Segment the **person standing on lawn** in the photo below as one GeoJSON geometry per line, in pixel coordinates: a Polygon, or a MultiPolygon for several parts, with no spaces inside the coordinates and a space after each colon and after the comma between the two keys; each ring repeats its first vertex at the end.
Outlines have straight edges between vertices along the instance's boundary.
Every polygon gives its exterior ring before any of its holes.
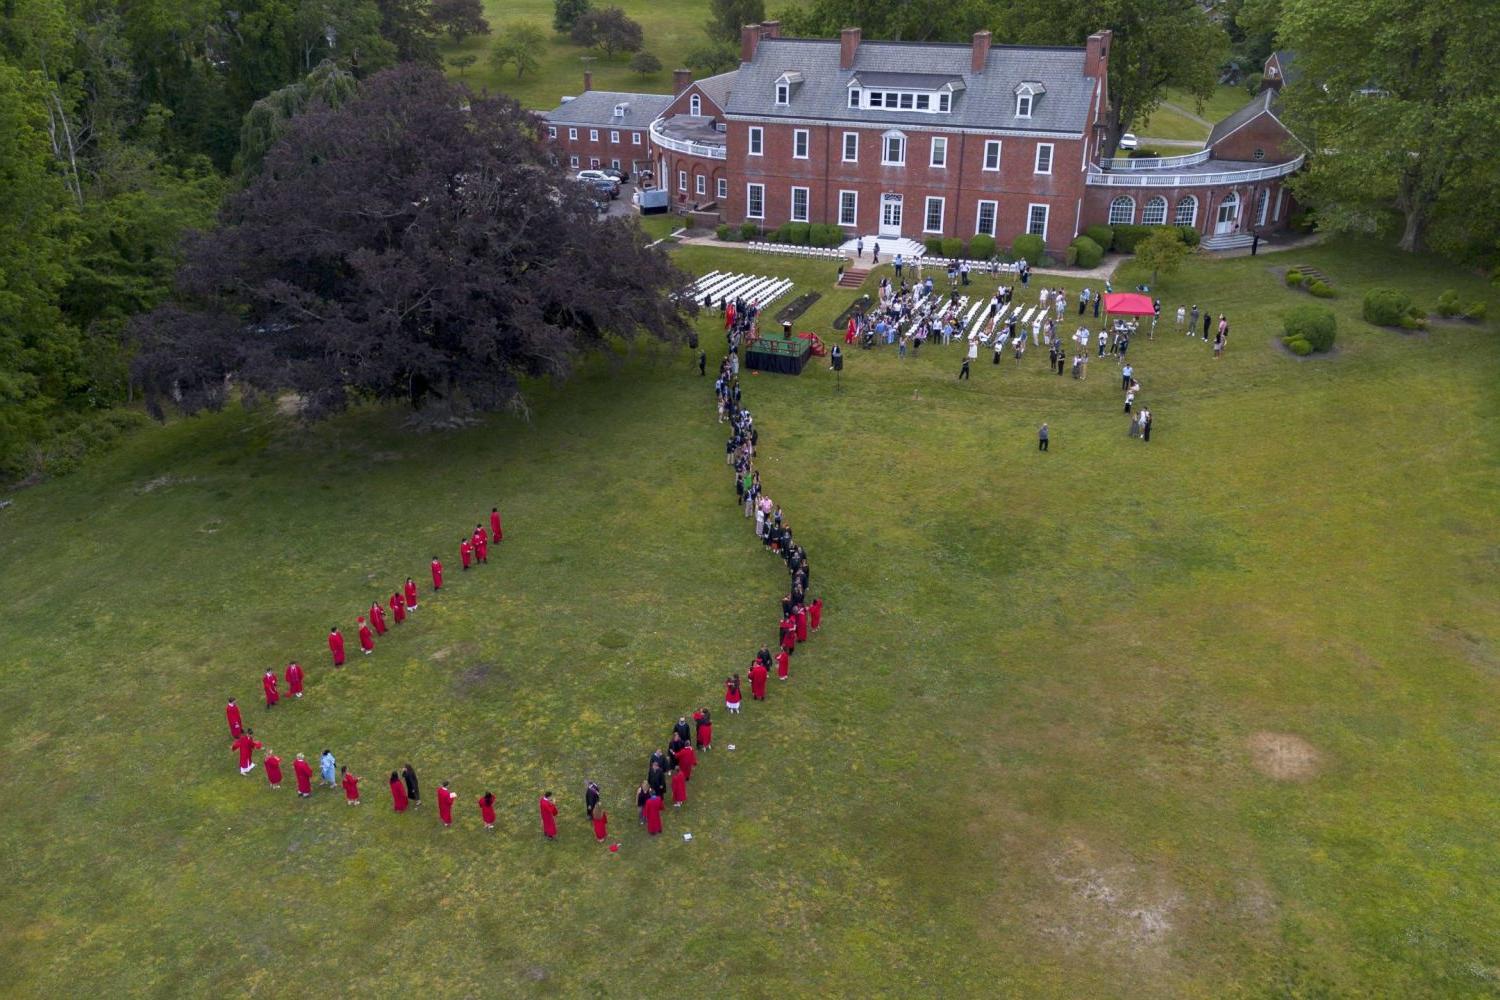
{"type": "Polygon", "coordinates": [[[453,804],[456,799],[456,794],[450,789],[449,782],[444,781],[438,791],[437,796],[439,817],[442,824],[445,828],[452,828],[452,812],[453,804]]]}
{"type": "Polygon", "coordinates": [[[324,749],[320,759],[320,777],[325,786],[331,788],[336,787],[337,779],[337,766],[335,757],[329,749],[324,749]]]}
{"type": "Polygon", "coordinates": [[[385,635],[388,629],[385,621],[384,610],[380,602],[375,600],[372,604],[369,610],[369,618],[376,635],[385,635]]]}
{"type": "Polygon", "coordinates": [[[393,810],[398,813],[405,813],[409,801],[406,787],[399,774],[394,771],[390,773],[389,785],[393,801],[393,810]]]}
{"type": "Polygon", "coordinates": [[[236,699],[231,697],[227,702],[225,710],[226,719],[229,727],[232,739],[237,739],[243,731],[243,725],[240,710],[236,703],[236,699]]]}
{"type": "Polygon", "coordinates": [[[662,817],[662,812],[664,805],[662,796],[653,789],[644,806],[643,811],[648,835],[657,835],[663,832],[662,817]]]}
{"type": "Polygon", "coordinates": [[[679,808],[687,799],[687,780],[681,768],[675,768],[671,775],[671,787],[673,804],[674,808],[679,808]]]}
{"type": "Polygon", "coordinates": [[[538,805],[542,828],[545,837],[550,840],[555,840],[557,835],[556,817],[558,813],[558,809],[552,799],[552,792],[546,791],[539,800],[538,805]]]}
{"type": "Polygon", "coordinates": [[[1049,450],[1049,432],[1047,423],[1043,423],[1039,430],[1038,441],[1039,451],[1046,452],[1049,450]]]}
{"type": "Polygon", "coordinates": [[[359,778],[348,770],[346,765],[342,770],[342,784],[346,797],[347,804],[351,806],[360,805],[358,786],[359,778]]]}
{"type": "Polygon", "coordinates": [[[364,655],[370,655],[373,651],[374,646],[371,630],[364,616],[357,616],[358,632],[358,636],[361,648],[364,655]]]}
{"type": "Polygon", "coordinates": [[[273,789],[279,789],[282,779],[281,758],[272,751],[268,751],[263,760],[268,782],[273,789]]]}
{"type": "Polygon", "coordinates": [[[273,708],[279,700],[279,693],[277,689],[277,678],[274,672],[268,669],[263,676],[263,688],[267,709],[273,708]]]}
{"type": "Polygon", "coordinates": [[[288,695],[299,699],[303,696],[304,672],[297,662],[291,661],[286,668],[285,676],[288,686],[288,695]]]}
{"type": "Polygon", "coordinates": [[[471,537],[462,537],[459,549],[462,570],[466,571],[470,568],[472,556],[472,547],[473,543],[471,537]]]}
{"type": "Polygon", "coordinates": [[[332,656],[333,664],[336,668],[344,666],[345,656],[344,640],[336,626],[331,628],[328,638],[328,644],[332,656]]]}
{"type": "Polygon", "coordinates": [[[483,822],[486,830],[494,831],[496,818],[494,805],[495,797],[492,792],[486,791],[477,801],[483,822]]]}
{"type": "Polygon", "coordinates": [[[585,800],[586,814],[591,821],[594,817],[595,810],[598,806],[601,797],[599,787],[596,782],[591,780],[586,783],[585,792],[585,800]]]}
{"type": "Polygon", "coordinates": [[[694,740],[696,748],[705,751],[711,750],[712,738],[712,727],[710,710],[705,706],[693,714],[693,719],[695,727],[694,740]]]}
{"type": "Polygon", "coordinates": [[[725,697],[726,707],[730,714],[736,714],[740,713],[741,699],[740,683],[738,675],[733,675],[726,680],[726,692],[725,697]]]}
{"type": "Polygon", "coordinates": [[[497,507],[493,507],[490,513],[491,531],[491,540],[498,544],[503,540],[502,519],[497,507]]]}
{"type": "Polygon", "coordinates": [[[404,589],[405,604],[409,613],[414,613],[418,608],[418,591],[417,586],[412,578],[408,577],[405,582],[404,589]]]}
{"type": "Polygon", "coordinates": [[[432,557],[430,567],[434,592],[441,589],[443,580],[443,567],[441,562],[437,556],[432,557]]]}
{"type": "Polygon", "coordinates": [[[295,758],[293,767],[297,786],[297,796],[304,798],[311,797],[312,792],[311,783],[313,771],[311,766],[306,760],[304,754],[298,753],[295,758]]]}
{"type": "Polygon", "coordinates": [[[487,563],[488,536],[482,524],[477,524],[472,537],[472,543],[477,562],[482,563],[487,563]]]}
{"type": "Polygon", "coordinates": [[[242,775],[247,775],[254,769],[253,750],[263,748],[263,743],[254,739],[253,734],[253,729],[246,729],[232,744],[232,748],[238,752],[239,770],[242,775]]]}
{"type": "Polygon", "coordinates": [[[412,807],[418,807],[421,803],[419,782],[416,773],[408,762],[403,768],[401,772],[402,779],[405,784],[408,798],[412,807]]]}
{"type": "Polygon", "coordinates": [[[608,815],[606,810],[601,807],[595,810],[590,816],[597,842],[603,843],[607,838],[608,815]]]}
{"type": "Polygon", "coordinates": [[[389,603],[395,623],[400,624],[404,622],[406,618],[406,611],[404,598],[399,589],[390,596],[389,603]]]}
{"type": "Polygon", "coordinates": [[[766,692],[767,669],[764,664],[757,659],[749,669],[748,674],[751,687],[753,700],[765,700],[766,692]]]}

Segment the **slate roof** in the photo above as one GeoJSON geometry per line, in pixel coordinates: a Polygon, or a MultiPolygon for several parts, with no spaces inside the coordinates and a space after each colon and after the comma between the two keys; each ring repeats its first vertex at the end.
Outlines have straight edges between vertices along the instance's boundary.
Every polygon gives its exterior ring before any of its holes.
{"type": "Polygon", "coordinates": [[[1255,96],[1247,104],[1215,124],[1207,141],[1207,146],[1212,147],[1217,142],[1266,112],[1273,110],[1273,103],[1278,95],[1275,89],[1266,89],[1255,96]]]}
{"type": "Polygon", "coordinates": [[[541,116],[551,125],[577,125],[621,129],[644,129],[665,111],[673,99],[672,95],[597,91],[587,91],[541,116]],[[630,105],[625,116],[618,118],[614,117],[614,107],[622,102],[630,105]]]}
{"type": "Polygon", "coordinates": [[[697,85],[708,99],[723,109],[729,101],[730,94],[739,70],[732,70],[727,72],[695,81],[697,85]]]}
{"type": "Polygon", "coordinates": [[[922,89],[935,91],[947,84],[963,81],[961,76],[944,74],[909,72],[856,71],[853,75],[865,87],[890,87],[900,89],[922,89]]]}
{"type": "Polygon", "coordinates": [[[1086,128],[1095,81],[1084,74],[1085,49],[1077,47],[992,46],[983,74],[971,73],[971,45],[864,41],[858,46],[853,70],[840,69],[840,40],[765,38],[759,41],[753,61],[742,64],[726,110],[727,114],[790,119],[805,118],[931,128],[946,127],[1052,132],[1078,136],[1086,128]],[[847,108],[847,88],[851,76],[883,73],[961,78],[967,87],[955,95],[951,114],[847,108]],[[1023,81],[1043,81],[1047,92],[1036,100],[1031,118],[1016,118],[1015,88],[1023,81]],[[775,106],[775,80],[787,71],[802,71],[805,81],[793,89],[788,106],[775,106]]]}

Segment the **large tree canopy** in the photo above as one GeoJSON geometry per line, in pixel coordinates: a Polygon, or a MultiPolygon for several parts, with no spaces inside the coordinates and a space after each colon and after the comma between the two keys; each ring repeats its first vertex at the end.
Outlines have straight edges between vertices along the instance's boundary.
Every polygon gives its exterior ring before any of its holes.
{"type": "Polygon", "coordinates": [[[1494,204],[1493,183],[1500,145],[1494,122],[1500,118],[1500,78],[1496,72],[1496,52],[1500,50],[1500,22],[1492,2],[1475,0],[1285,0],[1281,44],[1295,50],[1298,77],[1286,93],[1292,125],[1316,149],[1308,170],[1295,180],[1299,194],[1317,206],[1319,222],[1329,228],[1374,231],[1394,208],[1405,221],[1398,245],[1407,250],[1420,249],[1434,220],[1460,218],[1460,229],[1480,230],[1494,252],[1496,221],[1478,208],[1494,204]]]}
{"type": "Polygon", "coordinates": [[[1112,155],[1122,134],[1157,109],[1168,88],[1178,88],[1204,99],[1212,93],[1228,39],[1197,0],[824,0],[784,11],[780,14],[790,35],[830,36],[848,24],[860,24],[868,38],[966,42],[976,30],[991,28],[1001,43],[1080,45],[1095,31],[1107,28],[1114,32],[1109,71],[1109,109],[1104,146],[1105,155],[1112,155]]]}
{"type": "Polygon", "coordinates": [[[404,65],[370,78],[355,98],[338,108],[312,105],[267,154],[262,174],[227,204],[221,227],[190,239],[179,278],[181,301],[136,319],[141,348],[135,371],[156,413],[169,397],[189,411],[223,405],[231,379],[249,395],[290,389],[302,396],[309,417],[337,411],[357,397],[493,409],[517,402],[521,378],[566,373],[579,353],[609,335],[675,337],[688,329],[671,292],[687,283],[661,251],[647,248],[637,227],[627,220],[600,221],[583,189],[558,176],[525,113],[509,99],[479,99],[430,69],[404,65]]]}

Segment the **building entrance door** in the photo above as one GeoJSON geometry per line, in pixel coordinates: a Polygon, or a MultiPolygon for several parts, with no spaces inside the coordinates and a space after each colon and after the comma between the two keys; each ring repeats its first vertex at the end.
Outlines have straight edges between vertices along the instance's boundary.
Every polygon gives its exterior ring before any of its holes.
{"type": "Polygon", "coordinates": [[[1230,193],[1221,201],[1217,211],[1215,233],[1220,235],[1232,232],[1237,220],[1239,201],[1236,193],[1230,193]]]}
{"type": "Polygon", "coordinates": [[[903,200],[901,194],[883,194],[881,201],[881,215],[879,231],[880,236],[898,237],[901,235],[902,212],[903,200]]]}

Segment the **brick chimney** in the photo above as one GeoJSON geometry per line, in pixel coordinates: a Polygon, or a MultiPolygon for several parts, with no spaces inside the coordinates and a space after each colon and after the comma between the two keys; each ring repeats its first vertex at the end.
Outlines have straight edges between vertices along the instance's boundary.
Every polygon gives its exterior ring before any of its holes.
{"type": "Polygon", "coordinates": [[[1112,38],[1112,31],[1105,29],[1090,35],[1087,40],[1084,72],[1086,76],[1095,77],[1104,77],[1107,72],[1108,56],[1112,38]]]}
{"type": "Polygon", "coordinates": [[[973,34],[971,56],[971,71],[975,74],[981,74],[985,71],[992,38],[991,31],[978,31],[973,34]]]}
{"type": "Polygon", "coordinates": [[[761,34],[759,25],[744,25],[741,30],[741,41],[740,62],[748,63],[753,61],[756,50],[761,34]]]}
{"type": "Polygon", "coordinates": [[[763,21],[761,25],[762,31],[761,33],[763,38],[781,38],[781,26],[779,20],[763,21]]]}
{"type": "Polygon", "coordinates": [[[673,78],[673,95],[679,95],[691,85],[693,76],[691,69],[681,68],[674,71],[673,78]]]}
{"type": "Polygon", "coordinates": [[[589,92],[592,88],[592,75],[591,71],[585,70],[583,76],[583,92],[589,92]]]}
{"type": "Polygon", "coordinates": [[[861,41],[862,30],[858,27],[848,27],[841,30],[841,44],[840,67],[845,70],[850,70],[854,68],[856,53],[861,41]]]}

